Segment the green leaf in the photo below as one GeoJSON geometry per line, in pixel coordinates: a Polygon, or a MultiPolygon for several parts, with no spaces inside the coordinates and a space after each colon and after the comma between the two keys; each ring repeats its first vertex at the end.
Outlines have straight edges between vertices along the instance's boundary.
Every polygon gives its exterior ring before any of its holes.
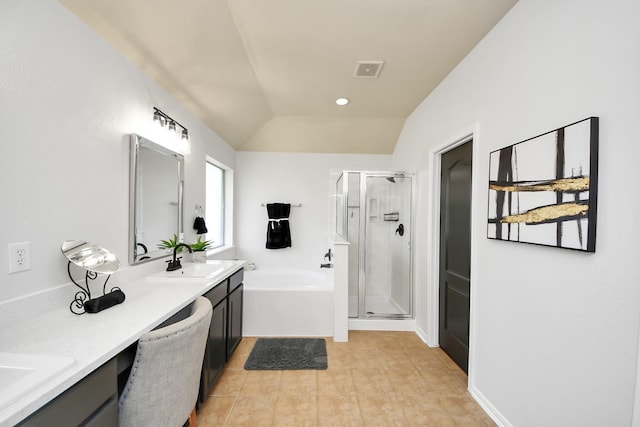
{"type": "Polygon", "coordinates": [[[175,248],[175,247],[178,243],[178,237],[175,233],[172,238],[174,239],[166,240],[162,240],[160,241],[161,243],[157,245],[159,249],[168,249],[175,248]]]}
{"type": "Polygon", "coordinates": [[[198,236],[197,242],[190,245],[190,246],[193,251],[204,251],[206,250],[212,245],[213,241],[207,240],[208,241],[203,241],[201,240],[201,236],[198,236]]]}

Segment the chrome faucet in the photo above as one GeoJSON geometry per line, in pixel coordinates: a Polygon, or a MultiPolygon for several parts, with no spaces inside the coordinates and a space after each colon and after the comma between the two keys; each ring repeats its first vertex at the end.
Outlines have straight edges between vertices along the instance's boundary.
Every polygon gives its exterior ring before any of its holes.
{"type": "Polygon", "coordinates": [[[333,268],[333,264],[329,263],[325,263],[327,264],[322,264],[321,263],[320,268],[333,268]]]}
{"type": "Polygon", "coordinates": [[[328,259],[329,262],[331,262],[333,255],[332,250],[329,248],[328,252],[323,256],[325,257],[323,258],[328,259]]]}
{"type": "Polygon", "coordinates": [[[169,261],[167,261],[168,265],[166,271],[174,271],[179,269],[182,268],[181,261],[180,263],[180,258],[177,258],[177,252],[179,247],[185,247],[188,249],[189,253],[193,253],[191,247],[187,244],[183,243],[179,243],[174,247],[173,254],[173,259],[169,261]]]}

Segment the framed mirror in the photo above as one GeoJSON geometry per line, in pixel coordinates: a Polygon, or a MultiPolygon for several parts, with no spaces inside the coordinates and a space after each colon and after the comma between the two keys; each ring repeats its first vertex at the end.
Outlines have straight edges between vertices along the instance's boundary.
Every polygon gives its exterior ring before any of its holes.
{"type": "Polygon", "coordinates": [[[170,250],[158,248],[162,240],[171,240],[175,236],[181,236],[183,231],[183,196],[184,174],[184,159],[182,155],[135,134],[131,134],[130,141],[131,148],[130,155],[130,200],[129,207],[130,213],[129,224],[129,263],[133,265],[170,255],[170,250]]]}

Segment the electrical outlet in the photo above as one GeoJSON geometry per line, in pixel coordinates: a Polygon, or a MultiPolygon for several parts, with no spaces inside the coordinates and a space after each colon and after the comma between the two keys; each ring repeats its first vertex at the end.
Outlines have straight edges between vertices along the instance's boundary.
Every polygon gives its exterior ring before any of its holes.
{"type": "Polygon", "coordinates": [[[30,242],[22,242],[20,243],[13,243],[8,245],[9,259],[9,273],[14,273],[31,269],[31,246],[30,242]]]}

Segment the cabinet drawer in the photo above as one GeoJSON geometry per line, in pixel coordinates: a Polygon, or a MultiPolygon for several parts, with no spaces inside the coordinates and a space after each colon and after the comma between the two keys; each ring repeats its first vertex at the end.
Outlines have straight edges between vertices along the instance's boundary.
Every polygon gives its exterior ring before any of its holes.
{"type": "MultiPolygon", "coordinates": [[[[104,405],[110,399],[117,401],[116,360],[112,359],[45,406],[22,423],[21,426],[75,426],[86,422],[93,413],[104,405]]],[[[108,405],[109,409],[99,418],[104,420],[106,416],[113,418],[114,414],[113,408],[108,405]]],[[[115,409],[115,424],[117,424],[117,404],[115,409]]]]}
{"type": "Polygon", "coordinates": [[[227,297],[227,292],[228,280],[224,280],[218,284],[208,292],[203,295],[209,299],[214,307],[227,297]]]}
{"type": "Polygon", "coordinates": [[[241,269],[240,270],[233,274],[229,279],[229,288],[228,292],[230,293],[238,287],[243,281],[243,275],[244,271],[245,270],[241,269]]]}
{"type": "Polygon", "coordinates": [[[117,397],[114,396],[108,401],[85,422],[81,427],[112,427],[119,424],[118,401],[117,397]]]}

